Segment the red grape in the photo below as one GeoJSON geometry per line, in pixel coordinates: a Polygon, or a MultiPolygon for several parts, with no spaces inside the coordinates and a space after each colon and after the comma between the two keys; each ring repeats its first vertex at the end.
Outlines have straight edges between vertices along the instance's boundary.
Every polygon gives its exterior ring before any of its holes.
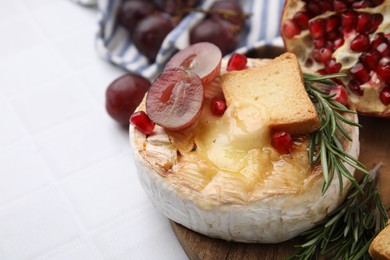
{"type": "Polygon", "coordinates": [[[245,19],[243,11],[241,7],[236,1],[230,0],[224,0],[222,1],[218,1],[213,4],[210,9],[212,19],[218,19],[216,20],[222,19],[228,21],[234,25],[238,26],[240,30],[243,25],[245,21],[245,19]]]}
{"type": "Polygon", "coordinates": [[[239,35],[235,31],[231,24],[224,20],[205,19],[190,31],[190,43],[192,44],[200,42],[209,42],[214,44],[220,48],[223,55],[233,52],[237,48],[239,41],[239,35]]]}
{"type": "Polygon", "coordinates": [[[127,29],[131,36],[132,36],[138,23],[147,16],[151,15],[153,13],[157,12],[158,10],[156,6],[150,2],[142,0],[138,0],[136,1],[135,0],[131,1],[123,2],[119,8],[117,16],[118,16],[118,21],[123,27],[127,29]]]}
{"type": "Polygon", "coordinates": [[[198,75],[202,79],[202,83],[206,85],[207,84],[213,81],[218,74],[220,69],[221,62],[222,56],[221,52],[218,47],[211,43],[203,42],[201,43],[193,44],[175,54],[171,58],[166,65],[164,69],[168,69],[181,67],[187,70],[190,70],[198,75]]]}
{"type": "Polygon", "coordinates": [[[110,116],[121,124],[125,126],[129,124],[129,118],[136,108],[139,105],[150,86],[150,82],[145,78],[139,75],[135,74],[125,74],[112,82],[108,87],[106,91],[106,110],[110,116]]]}
{"type": "Polygon", "coordinates": [[[162,74],[153,82],[148,92],[146,100],[146,111],[152,121],[165,128],[172,130],[179,130],[187,128],[193,124],[199,116],[204,102],[204,89],[200,78],[194,73],[188,70],[184,70],[179,68],[174,68],[172,69],[164,70],[162,74]]]}
{"type": "Polygon", "coordinates": [[[154,3],[163,11],[168,13],[172,15],[174,15],[186,13],[188,8],[192,8],[199,4],[200,0],[154,0],[154,3]]]}
{"type": "Polygon", "coordinates": [[[134,44],[139,52],[146,56],[150,61],[154,61],[163,42],[168,33],[173,29],[175,25],[173,21],[172,17],[165,13],[155,13],[140,21],[135,29],[133,37],[134,44]]]}

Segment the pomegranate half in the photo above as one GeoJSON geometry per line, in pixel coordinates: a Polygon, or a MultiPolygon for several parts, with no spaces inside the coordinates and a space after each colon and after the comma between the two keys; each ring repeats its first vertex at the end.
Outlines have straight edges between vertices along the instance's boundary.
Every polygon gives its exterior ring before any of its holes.
{"type": "Polygon", "coordinates": [[[361,114],[384,117],[390,117],[390,23],[390,0],[286,0],[281,20],[281,34],[288,51],[296,54],[301,64],[309,70],[322,74],[343,73],[348,74],[337,83],[344,85],[348,91],[350,103],[361,114]]]}

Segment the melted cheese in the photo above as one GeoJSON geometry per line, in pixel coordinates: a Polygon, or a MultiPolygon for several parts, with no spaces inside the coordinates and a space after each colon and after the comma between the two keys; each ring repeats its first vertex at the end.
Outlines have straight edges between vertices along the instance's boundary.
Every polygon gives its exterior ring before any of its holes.
{"type": "Polygon", "coordinates": [[[309,139],[305,136],[295,140],[294,150],[289,154],[282,155],[272,148],[270,144],[271,131],[269,127],[270,120],[266,108],[262,107],[250,100],[241,100],[232,102],[222,117],[214,116],[208,108],[210,105],[208,100],[196,125],[186,131],[186,139],[191,138],[196,146],[195,150],[188,151],[189,140],[183,140],[183,135],[176,133],[170,133],[174,143],[180,143],[174,139],[180,139],[181,144],[185,144],[176,164],[172,169],[173,174],[165,176],[185,198],[189,198],[205,209],[213,205],[220,205],[233,203],[242,204],[252,201],[256,201],[273,194],[301,193],[304,182],[312,170],[308,162],[307,148],[309,139]]]}
{"type": "MultiPolygon", "coordinates": [[[[279,154],[270,144],[271,139],[270,120],[267,108],[250,99],[235,99],[228,107],[223,116],[216,116],[211,113],[209,98],[216,95],[206,95],[207,99],[197,123],[190,128],[183,131],[176,132],[166,131],[171,141],[166,149],[171,149],[173,144],[180,153],[177,157],[165,157],[163,158],[174,158],[173,167],[163,176],[173,185],[183,198],[191,199],[203,208],[208,208],[213,205],[234,204],[243,204],[277,194],[298,193],[302,191],[304,184],[312,170],[308,162],[307,148],[308,144],[308,137],[303,137],[296,139],[293,151],[289,154],[283,155],[279,154]]],[[[222,93],[219,76],[215,81],[206,87],[206,93],[222,93]]],[[[146,149],[153,144],[146,140],[146,149]]],[[[159,162],[157,158],[154,165],[158,166],[159,162]]],[[[156,148],[149,147],[149,151],[156,148]]]]}
{"type": "Polygon", "coordinates": [[[198,125],[198,134],[195,138],[195,143],[197,146],[197,153],[204,158],[210,160],[219,170],[234,172],[240,172],[246,163],[248,152],[254,149],[260,150],[265,145],[269,143],[269,133],[267,113],[264,107],[261,107],[252,102],[243,102],[239,101],[231,104],[222,117],[215,117],[205,112],[198,125]]]}

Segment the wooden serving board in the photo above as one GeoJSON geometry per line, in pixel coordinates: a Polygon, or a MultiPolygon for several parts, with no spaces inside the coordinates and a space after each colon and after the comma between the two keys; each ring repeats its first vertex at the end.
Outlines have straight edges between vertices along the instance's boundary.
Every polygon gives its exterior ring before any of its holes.
{"type": "MultiPolygon", "coordinates": [[[[296,238],[286,242],[278,244],[251,244],[231,242],[227,242],[223,240],[210,238],[190,230],[178,224],[171,221],[172,228],[176,235],[178,240],[186,253],[191,260],[205,260],[210,259],[214,260],[223,259],[232,259],[230,260],[244,259],[248,260],[253,259],[273,260],[274,259],[284,259],[295,252],[294,245],[299,244],[299,239],[296,238]]],[[[378,118],[360,117],[359,119],[363,127],[360,132],[361,151],[359,159],[370,169],[379,162],[384,163],[379,172],[378,180],[382,196],[386,207],[390,207],[390,119],[378,118]]]]}

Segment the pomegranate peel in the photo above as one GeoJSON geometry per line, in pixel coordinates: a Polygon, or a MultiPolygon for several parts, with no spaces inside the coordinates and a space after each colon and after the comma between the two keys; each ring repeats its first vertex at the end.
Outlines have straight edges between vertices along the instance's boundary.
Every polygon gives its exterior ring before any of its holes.
{"type": "Polygon", "coordinates": [[[348,74],[345,78],[341,79],[342,83],[348,90],[350,104],[361,114],[383,117],[390,117],[390,105],[382,98],[380,93],[390,82],[390,63],[387,62],[390,57],[390,28],[389,24],[390,0],[352,2],[350,1],[286,0],[282,14],[281,23],[281,34],[287,51],[294,53],[298,58],[300,63],[306,71],[316,72],[322,75],[331,74],[338,72],[348,74]],[[307,27],[298,26],[303,21],[302,12],[308,17],[307,27]],[[297,29],[289,25],[296,25],[297,29]]]}

